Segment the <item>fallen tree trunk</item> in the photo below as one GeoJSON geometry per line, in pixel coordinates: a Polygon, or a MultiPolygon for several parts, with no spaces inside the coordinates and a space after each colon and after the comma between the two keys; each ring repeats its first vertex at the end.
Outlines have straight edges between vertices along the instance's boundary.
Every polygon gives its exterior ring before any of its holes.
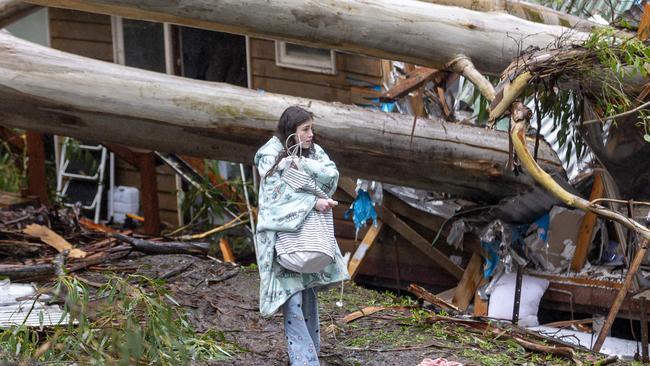
{"type": "Polygon", "coordinates": [[[26,16],[32,13],[40,8],[40,6],[35,5],[27,3],[21,0],[0,0],[0,29],[1,29],[26,16]]]}
{"type": "Polygon", "coordinates": [[[418,0],[441,5],[455,6],[482,12],[504,12],[520,18],[539,23],[550,25],[558,25],[588,32],[597,27],[603,27],[601,25],[579,17],[559,11],[537,4],[529,2],[517,0],[418,0]]]}
{"type": "MultiPolygon", "coordinates": [[[[457,194],[480,201],[491,201],[529,189],[534,182],[530,177],[517,176],[503,170],[508,157],[507,134],[460,124],[447,124],[440,120],[418,119],[414,135],[411,140],[412,117],[367,110],[362,108],[255,91],[226,84],[199,81],[136,69],[89,59],[42,47],[0,32],[0,125],[9,126],[102,142],[113,142],[138,147],[231,161],[251,163],[254,153],[272,134],[283,110],[290,105],[302,105],[314,112],[321,143],[339,165],[344,174],[457,194]]],[[[542,144],[539,155],[541,164],[547,171],[563,174],[559,160],[547,144],[542,144]]]]}
{"type": "Polygon", "coordinates": [[[545,48],[554,44],[558,37],[579,41],[586,38],[587,34],[559,26],[539,24],[504,13],[483,13],[453,6],[446,6],[411,0],[377,0],[370,2],[354,2],[339,0],[324,2],[307,2],[300,0],[284,0],[249,2],[238,0],[222,0],[218,2],[206,0],[154,1],[132,0],[28,0],[32,3],[54,7],[61,7],[151,21],[176,23],[187,26],[287,41],[310,46],[331,48],[441,69],[460,54],[467,56],[482,73],[500,74],[519,53],[531,46],[545,48]]]}

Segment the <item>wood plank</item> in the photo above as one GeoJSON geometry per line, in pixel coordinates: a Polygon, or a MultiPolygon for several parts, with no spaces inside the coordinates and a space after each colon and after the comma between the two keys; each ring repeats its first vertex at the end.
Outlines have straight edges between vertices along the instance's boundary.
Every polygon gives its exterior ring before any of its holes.
{"type": "MultiPolygon", "coordinates": [[[[345,212],[349,209],[350,204],[348,203],[343,203],[339,201],[339,205],[338,205],[332,209],[334,218],[337,219],[345,220],[344,217],[345,212]]],[[[348,220],[351,221],[351,220],[352,219],[348,220]]]]}
{"type": "Polygon", "coordinates": [[[28,189],[31,195],[37,196],[42,204],[49,205],[49,200],[46,183],[45,160],[45,150],[43,138],[43,134],[37,132],[27,131],[26,136],[26,147],[28,160],[27,163],[27,171],[28,189]]]}
{"type": "Polygon", "coordinates": [[[265,39],[255,38],[250,37],[250,50],[252,58],[270,60],[275,62],[275,48],[274,41],[265,39]]]}
{"type": "Polygon", "coordinates": [[[110,24],[102,24],[78,22],[65,20],[50,20],[50,35],[52,38],[96,41],[107,43],[112,43],[112,30],[110,24]]]}
{"type": "MultiPolygon", "coordinates": [[[[175,176],[176,174],[172,168],[165,164],[161,164],[156,166],[156,175],[161,176],[175,176]]],[[[138,172],[137,168],[120,157],[119,159],[116,159],[116,168],[120,170],[127,171],[131,171],[138,172]]],[[[108,145],[113,146],[113,143],[108,145]]]]}
{"type": "Polygon", "coordinates": [[[178,227],[178,215],[177,211],[172,211],[161,209],[159,213],[160,220],[166,224],[171,225],[172,228],[177,227],[178,227]]]}
{"type": "Polygon", "coordinates": [[[483,277],[482,268],[482,257],[476,253],[474,253],[471,258],[466,268],[454,294],[452,302],[453,304],[463,311],[467,310],[483,277]]]}
{"type": "Polygon", "coordinates": [[[155,154],[153,152],[149,153],[138,154],[139,162],[141,186],[141,205],[144,217],[145,217],[144,232],[149,235],[158,235],[160,231],[160,220],[159,211],[157,181],[155,173],[155,169],[156,159],[155,154]]]}
{"type": "Polygon", "coordinates": [[[451,288],[446,290],[442,292],[436,294],[437,297],[451,304],[455,293],[457,289],[457,287],[453,287],[451,288]]]}
{"type": "Polygon", "coordinates": [[[336,237],[337,242],[341,251],[344,255],[346,251],[347,252],[353,253],[356,249],[359,243],[359,242],[353,239],[340,237],[336,237]]]}
{"type": "Polygon", "coordinates": [[[50,20],[66,20],[76,22],[83,22],[101,24],[106,24],[110,25],[111,21],[110,16],[101,14],[57,8],[48,8],[48,15],[50,20]]]}
{"type": "MultiPolygon", "coordinates": [[[[398,214],[423,226],[433,231],[438,231],[446,219],[442,217],[428,213],[413,207],[388,192],[384,192],[383,206],[398,214]]],[[[463,249],[468,252],[473,253],[478,253],[485,258],[486,254],[480,243],[480,239],[474,233],[464,233],[463,249]]],[[[447,225],[443,230],[441,237],[438,241],[442,241],[448,235],[451,225],[447,225]]]]}
{"type": "MultiPolygon", "coordinates": [[[[577,242],[573,258],[571,264],[570,269],[575,272],[579,272],[584,266],[593,235],[593,232],[598,216],[594,213],[588,210],[583,217],[577,242]]],[[[592,201],[603,197],[604,187],[601,173],[596,171],[589,200],[592,201]]]]}
{"type": "Polygon", "coordinates": [[[112,43],[90,41],[72,40],[56,38],[51,38],[51,47],[55,49],[91,58],[112,62],[113,58],[113,54],[112,43]]]}
{"type": "Polygon", "coordinates": [[[398,80],[390,89],[383,94],[383,98],[388,99],[394,99],[402,97],[414,90],[421,87],[434,77],[438,70],[422,67],[420,68],[415,68],[406,75],[405,79],[398,80]]]}
{"type": "MultiPolygon", "coordinates": [[[[380,81],[383,75],[381,63],[381,59],[357,54],[336,52],[337,72],[358,74],[359,75],[372,76],[380,81]]],[[[270,60],[275,62],[275,41],[256,38],[251,38],[251,58],[270,60]]]]}
{"type": "MultiPolygon", "coordinates": [[[[141,186],[139,174],[137,171],[118,169],[120,170],[116,170],[116,185],[121,185],[137,187],[139,188],[141,186]]],[[[175,193],[176,191],[176,184],[174,176],[161,175],[157,175],[158,187],[158,192],[175,193]]]]}
{"type": "Polygon", "coordinates": [[[585,277],[571,277],[567,276],[551,275],[542,273],[534,272],[529,272],[526,274],[536,277],[548,279],[552,283],[565,283],[579,285],[584,285],[590,287],[596,287],[614,289],[619,289],[622,287],[622,283],[613,281],[603,280],[594,279],[585,277]]]}
{"type": "MultiPolygon", "coordinates": [[[[268,77],[280,79],[298,81],[330,87],[343,88],[349,88],[354,84],[347,78],[349,77],[353,79],[368,82],[378,86],[381,79],[355,74],[351,74],[344,71],[338,72],[334,75],[331,75],[277,66],[274,60],[262,59],[251,59],[251,66],[253,77],[268,77]]],[[[370,95],[371,91],[364,94],[370,95]]]]}
{"type": "MultiPolygon", "coordinates": [[[[334,219],[334,228],[335,236],[338,237],[353,239],[355,238],[355,233],[356,229],[353,222],[349,220],[334,219]]],[[[358,238],[363,238],[368,230],[368,226],[360,228],[358,234],[358,238]]]]}
{"type": "Polygon", "coordinates": [[[253,78],[253,89],[262,89],[269,92],[276,93],[321,100],[331,102],[336,101],[350,105],[351,99],[350,91],[345,89],[323,86],[315,84],[272,78],[258,76],[253,78]]]}
{"type": "Polygon", "coordinates": [[[449,310],[453,311],[460,312],[460,309],[435,295],[431,293],[422,287],[414,284],[408,286],[408,290],[418,297],[435,305],[445,310],[449,310]]]}
{"type": "MultiPolygon", "coordinates": [[[[477,290],[474,295],[474,306],[473,315],[477,317],[482,316],[487,316],[488,314],[488,306],[489,304],[487,300],[483,300],[479,295],[477,290]]],[[[482,279],[479,285],[479,287],[488,282],[484,279],[482,279]]]]}
{"type": "Polygon", "coordinates": [[[383,75],[381,63],[381,59],[372,57],[349,53],[345,53],[337,52],[337,70],[372,76],[376,77],[380,79],[383,75]]]}
{"type": "Polygon", "coordinates": [[[177,197],[178,196],[174,193],[162,192],[158,191],[158,195],[157,193],[159,203],[159,207],[161,210],[165,209],[167,210],[174,211],[178,210],[177,197]]]}
{"type": "Polygon", "coordinates": [[[363,262],[369,250],[377,240],[383,226],[383,222],[380,220],[378,220],[378,226],[371,225],[369,229],[363,239],[361,243],[357,248],[349,263],[348,267],[348,271],[352,280],[356,277],[356,276],[360,266],[363,262]]]}
{"type": "Polygon", "coordinates": [[[438,249],[432,246],[430,242],[422,237],[422,236],[400,219],[388,209],[384,208],[381,213],[381,217],[385,223],[392,227],[397,232],[448,272],[458,279],[461,279],[463,275],[463,269],[454,263],[442,252],[438,249]]]}
{"type": "Polygon", "coordinates": [[[627,272],[624,283],[619,290],[615,299],[611,307],[605,322],[592,348],[592,351],[599,352],[605,340],[608,335],[612,325],[617,316],[622,304],[626,298],[628,290],[632,284],[635,275],[638,270],[641,263],[645,256],[647,250],[648,240],[644,239],[640,244],[627,272]]]}

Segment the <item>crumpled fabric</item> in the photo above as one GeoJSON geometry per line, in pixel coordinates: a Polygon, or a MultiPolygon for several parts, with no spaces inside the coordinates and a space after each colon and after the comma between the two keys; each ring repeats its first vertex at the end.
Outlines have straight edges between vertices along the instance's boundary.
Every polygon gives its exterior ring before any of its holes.
{"type": "Polygon", "coordinates": [[[438,358],[434,360],[429,358],[424,358],[418,366],[463,366],[463,364],[455,361],[449,361],[443,358],[438,358]]]}
{"type": "MultiPolygon", "coordinates": [[[[281,172],[277,170],[267,178],[266,174],[273,166],[280,152],[284,150],[284,146],[277,137],[273,137],[256,152],[254,162],[262,178],[260,184],[258,221],[256,237],[256,255],[260,278],[260,312],[262,316],[271,316],[294,294],[305,289],[337,283],[349,279],[347,267],[337,245],[334,261],[321,272],[310,274],[295,273],[284,268],[276,261],[275,246],[278,231],[297,232],[305,218],[314,207],[317,198],[314,194],[295,190],[281,179],[281,172]]],[[[314,154],[308,158],[303,157],[299,158],[301,167],[314,181],[322,191],[331,196],[336,189],[339,175],[335,165],[320,146],[314,144],[314,154]]]]}

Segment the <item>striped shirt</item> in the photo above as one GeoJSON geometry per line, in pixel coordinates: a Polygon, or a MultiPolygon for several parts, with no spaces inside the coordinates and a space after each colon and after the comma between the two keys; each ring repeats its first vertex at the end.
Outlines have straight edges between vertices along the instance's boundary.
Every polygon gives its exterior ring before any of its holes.
{"type": "MultiPolygon", "coordinates": [[[[306,217],[300,229],[295,232],[277,232],[277,240],[275,248],[278,255],[287,254],[306,251],[322,253],[334,259],[337,243],[334,236],[333,215],[331,209],[321,212],[313,209],[306,217]]],[[[330,198],[316,184],[314,180],[304,172],[294,168],[289,168],[284,170],[282,176],[282,180],[288,185],[296,191],[300,190],[312,193],[320,198],[326,199],[330,198]]]]}

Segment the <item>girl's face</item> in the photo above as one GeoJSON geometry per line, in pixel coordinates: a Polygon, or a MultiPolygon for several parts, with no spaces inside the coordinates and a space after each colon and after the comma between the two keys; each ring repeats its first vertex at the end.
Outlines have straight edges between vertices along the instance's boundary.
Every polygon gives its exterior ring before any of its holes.
{"type": "Polygon", "coordinates": [[[296,143],[300,142],[303,149],[307,149],[310,148],[312,143],[314,134],[313,129],[314,124],[313,120],[309,120],[299,125],[296,129],[294,138],[296,143]]]}

